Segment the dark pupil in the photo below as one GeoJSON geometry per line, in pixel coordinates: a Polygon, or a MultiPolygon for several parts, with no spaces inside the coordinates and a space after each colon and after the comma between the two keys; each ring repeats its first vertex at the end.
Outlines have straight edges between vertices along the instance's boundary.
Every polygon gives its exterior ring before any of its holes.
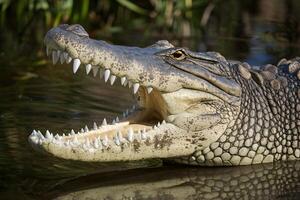
{"type": "Polygon", "coordinates": [[[176,52],[174,53],[173,54],[174,58],[179,58],[183,55],[182,54],[181,52],[176,52]]]}

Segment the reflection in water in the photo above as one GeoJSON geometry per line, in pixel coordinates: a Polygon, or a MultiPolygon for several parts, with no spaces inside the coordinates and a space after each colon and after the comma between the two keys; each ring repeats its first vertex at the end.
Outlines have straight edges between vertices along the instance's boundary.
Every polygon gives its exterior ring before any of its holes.
{"type": "Polygon", "coordinates": [[[298,199],[300,184],[300,161],[296,162],[286,162],[262,165],[221,168],[202,168],[176,167],[166,167],[150,169],[143,169],[92,175],[69,181],[55,187],[48,195],[60,200],[75,199],[81,200],[82,199],[111,199],[170,199],[246,199],[298,199]]]}

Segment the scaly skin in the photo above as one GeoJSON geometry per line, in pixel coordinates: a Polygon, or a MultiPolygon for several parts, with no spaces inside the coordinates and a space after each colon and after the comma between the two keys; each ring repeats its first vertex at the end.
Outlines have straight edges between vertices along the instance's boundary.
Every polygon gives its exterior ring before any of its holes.
{"type": "Polygon", "coordinates": [[[80,64],[86,64],[87,74],[92,67],[95,75],[100,68],[100,75],[113,84],[117,76],[121,78],[121,84],[132,86],[137,98],[137,104],[130,113],[126,112],[121,120],[109,125],[105,123],[99,127],[95,124],[93,130],[86,129],[77,134],[72,131],[69,136],[54,136],[48,132],[45,138],[39,131],[34,131],[29,138],[30,143],[38,150],[63,158],[86,161],[96,161],[100,162],[138,160],[153,158],[162,158],[193,165],[207,165],[211,166],[220,165],[244,165],[273,162],[280,160],[294,160],[300,157],[299,139],[300,125],[300,57],[288,61],[284,59],[277,66],[269,65],[264,66],[260,69],[252,68],[246,63],[226,60],[223,56],[214,52],[199,53],[176,47],[166,41],[160,41],[151,46],[143,48],[112,45],[105,42],[91,39],[83,28],[79,25],[61,25],[50,30],[44,38],[48,53],[52,53],[53,62],[61,61],[69,63],[73,59],[73,70],[75,74],[80,64]]]}

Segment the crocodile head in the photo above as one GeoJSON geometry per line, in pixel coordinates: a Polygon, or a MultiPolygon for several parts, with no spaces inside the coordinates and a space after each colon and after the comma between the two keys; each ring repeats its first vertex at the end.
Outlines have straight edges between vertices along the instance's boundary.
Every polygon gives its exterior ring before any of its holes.
{"type": "Polygon", "coordinates": [[[47,53],[52,55],[53,63],[60,61],[69,63],[73,62],[73,70],[74,74],[80,66],[85,66],[88,73],[92,69],[106,80],[112,84],[120,77],[121,85],[129,87],[135,95],[137,102],[131,109],[124,112],[122,117],[118,116],[112,123],[108,123],[105,119],[100,127],[96,123],[92,129],[86,128],[76,133],[72,130],[69,135],[53,136],[48,130],[44,136],[40,131],[34,131],[28,139],[34,148],[61,158],[85,161],[124,161],[154,158],[171,158],[192,157],[193,153],[207,147],[221,136],[229,125],[236,120],[236,113],[240,111],[241,88],[234,76],[236,69],[220,54],[213,52],[201,53],[182,48],[175,47],[167,41],[159,41],[152,45],[144,48],[114,45],[91,39],[86,31],[79,25],[61,25],[50,30],[45,37],[45,42],[47,53]]]}

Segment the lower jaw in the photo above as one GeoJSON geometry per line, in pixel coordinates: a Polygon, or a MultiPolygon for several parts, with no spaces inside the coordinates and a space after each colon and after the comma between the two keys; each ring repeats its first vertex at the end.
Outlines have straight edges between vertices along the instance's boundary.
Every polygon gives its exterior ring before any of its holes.
{"type": "MultiPolygon", "coordinates": [[[[116,142],[116,138],[108,139],[107,140],[103,138],[95,137],[98,133],[92,131],[88,133],[89,137],[81,136],[86,139],[84,143],[80,143],[79,141],[67,140],[64,142],[59,142],[53,138],[52,140],[48,139],[41,144],[37,144],[33,142],[33,138],[30,138],[30,142],[35,149],[61,158],[74,160],[87,161],[107,162],[124,161],[130,161],[157,158],[167,158],[190,155],[194,148],[187,148],[190,144],[185,138],[187,134],[178,130],[174,125],[167,123],[163,123],[159,127],[147,131],[147,132],[138,134],[134,133],[134,136],[130,142],[128,138],[118,135],[118,142],[116,142]],[[94,136],[94,140],[92,140],[94,136]]],[[[126,122],[121,122],[120,126],[127,127],[126,122]]],[[[133,126],[141,126],[135,124],[133,126]]]]}

